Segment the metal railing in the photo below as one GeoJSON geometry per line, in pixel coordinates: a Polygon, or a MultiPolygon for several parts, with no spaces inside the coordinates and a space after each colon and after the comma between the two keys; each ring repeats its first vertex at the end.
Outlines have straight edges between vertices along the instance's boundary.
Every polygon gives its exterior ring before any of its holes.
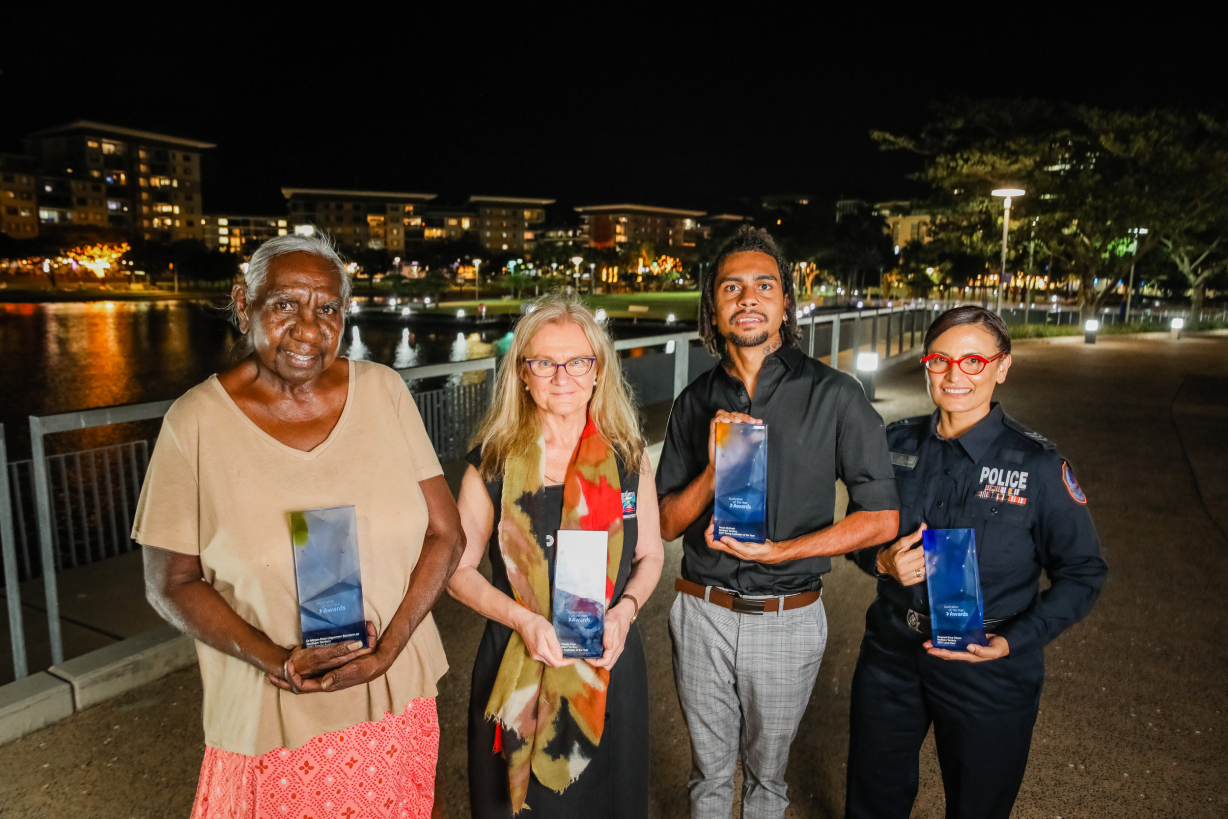
{"type": "MultiPolygon", "coordinates": [[[[47,475],[50,482],[51,518],[56,570],[83,565],[130,551],[135,545],[128,536],[149,457],[149,441],[138,440],[104,447],[47,456],[47,475]]],[[[30,524],[38,517],[33,484],[33,460],[8,463],[8,481],[16,547],[16,575],[21,582],[41,576],[41,565],[35,528],[30,524]]]]}
{"type": "MultiPolygon", "coordinates": [[[[5,590],[15,678],[20,679],[28,675],[16,553],[8,476],[8,469],[0,469],[0,554],[5,575],[5,590]]],[[[3,423],[0,426],[0,465],[7,464],[7,449],[3,423]]]]}
{"type": "MultiPolygon", "coordinates": [[[[8,465],[0,474],[0,537],[16,677],[28,674],[17,583],[22,579],[42,576],[52,660],[55,665],[64,661],[56,571],[135,549],[128,535],[149,456],[148,442],[141,441],[80,452],[48,456],[45,449],[45,436],[61,432],[162,418],[174,401],[157,402],[30,417],[32,461],[8,465]],[[28,508],[33,512],[38,549],[19,549],[13,526],[13,510],[18,511],[22,544],[31,542],[24,517],[28,508]],[[33,505],[23,504],[20,477],[27,464],[33,505]]],[[[427,379],[448,378],[448,383],[440,389],[411,391],[437,453],[443,460],[464,457],[470,436],[491,401],[497,360],[493,357],[396,370],[411,388],[427,379]]],[[[811,356],[829,349],[833,366],[840,367],[839,352],[852,349],[854,357],[867,344],[888,362],[916,346],[938,307],[910,305],[802,317],[803,347],[811,356]],[[817,345],[821,329],[828,334],[822,346],[817,345]]],[[[617,351],[662,346],[673,358],[672,394],[676,397],[689,382],[691,344],[699,339],[698,333],[691,331],[615,341],[617,351]]],[[[0,463],[5,462],[3,430],[0,426],[0,463]]]]}

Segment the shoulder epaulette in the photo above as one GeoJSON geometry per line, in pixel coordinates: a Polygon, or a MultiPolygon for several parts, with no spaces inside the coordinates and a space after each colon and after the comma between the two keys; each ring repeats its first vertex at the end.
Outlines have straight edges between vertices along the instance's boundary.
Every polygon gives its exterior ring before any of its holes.
{"type": "Polygon", "coordinates": [[[1020,434],[1038,446],[1046,450],[1055,450],[1057,445],[1042,435],[1029,429],[1016,421],[1008,415],[1004,415],[1003,422],[1007,427],[1020,434]]]}
{"type": "Polygon", "coordinates": [[[931,416],[927,415],[922,415],[898,420],[893,422],[887,426],[887,430],[910,426],[915,426],[927,423],[930,421],[931,416]]]}

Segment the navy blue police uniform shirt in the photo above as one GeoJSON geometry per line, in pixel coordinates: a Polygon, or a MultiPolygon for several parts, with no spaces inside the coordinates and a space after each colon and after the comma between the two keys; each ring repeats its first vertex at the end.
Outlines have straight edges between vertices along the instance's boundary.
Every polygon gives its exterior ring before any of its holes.
{"type": "MultiPolygon", "coordinates": [[[[708,466],[709,425],[718,410],[745,413],[768,424],[767,471],[767,539],[783,541],[829,527],[834,521],[837,477],[848,487],[848,512],[896,510],[899,504],[881,417],[873,410],[857,380],[807,356],[795,346],[785,346],[765,358],[752,399],[741,380],[729,374],[719,363],[690,384],[673,403],[656,477],[659,498],[684,489],[708,466]]],[[[713,515],[712,502],[683,533],[682,577],[700,585],[715,586],[747,595],[785,595],[821,589],[823,574],[831,570],[830,557],[812,557],[772,564],[745,561],[707,546],[704,533],[713,515]]]]}
{"type": "MultiPolygon", "coordinates": [[[[937,434],[938,412],[889,424],[886,433],[901,503],[899,537],[912,533],[924,522],[931,529],[974,528],[985,618],[1010,621],[993,629],[1007,640],[1013,655],[1040,649],[1090,611],[1108,574],[1086,498],[1070,466],[1049,440],[1016,422],[995,402],[989,414],[957,439],[945,440],[937,434]],[[1039,582],[1042,569],[1048,574],[1052,586],[1040,593],[1039,582]]],[[[906,587],[875,570],[876,558],[886,544],[847,555],[864,570],[879,578],[878,594],[900,608],[928,615],[928,594],[925,582],[906,587]]]]}

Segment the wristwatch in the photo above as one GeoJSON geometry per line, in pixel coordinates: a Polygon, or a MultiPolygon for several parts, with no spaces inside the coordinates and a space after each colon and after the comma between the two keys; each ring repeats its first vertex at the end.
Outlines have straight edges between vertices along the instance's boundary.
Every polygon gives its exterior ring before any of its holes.
{"type": "Polygon", "coordinates": [[[630,622],[635,623],[638,617],[638,613],[640,608],[640,604],[637,598],[633,595],[629,593],[624,593],[619,600],[625,599],[629,599],[633,602],[634,608],[633,615],[630,622]]]}

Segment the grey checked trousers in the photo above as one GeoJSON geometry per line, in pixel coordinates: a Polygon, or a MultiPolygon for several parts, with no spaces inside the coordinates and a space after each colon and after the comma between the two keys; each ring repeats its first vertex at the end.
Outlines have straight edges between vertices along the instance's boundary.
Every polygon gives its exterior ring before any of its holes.
{"type": "Polygon", "coordinates": [[[827,641],[827,623],[822,600],[798,609],[762,615],[736,613],[681,592],[673,603],[669,619],[673,650],[673,670],[681,707],[691,738],[693,767],[689,783],[692,819],[729,819],[732,810],[734,774],[740,750],[743,764],[742,819],[781,819],[788,804],[784,779],[789,750],[809,700],[827,641]]]}

